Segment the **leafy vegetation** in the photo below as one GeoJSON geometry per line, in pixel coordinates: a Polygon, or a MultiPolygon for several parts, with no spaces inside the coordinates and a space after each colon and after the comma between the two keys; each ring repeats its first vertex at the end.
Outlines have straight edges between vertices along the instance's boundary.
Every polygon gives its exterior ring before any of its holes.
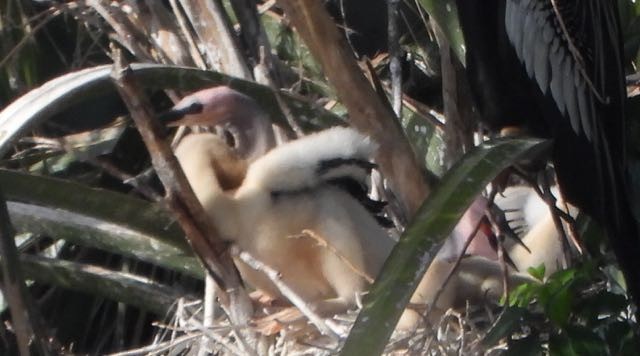
{"type": "MultiPolygon", "coordinates": [[[[431,195],[418,210],[425,196],[415,195],[408,212],[391,204],[389,215],[396,216],[403,237],[364,304],[353,332],[327,350],[310,346],[296,351],[323,354],[341,350],[345,354],[372,354],[384,352],[504,352],[508,354],[631,355],[639,351],[638,326],[621,277],[598,228],[588,224],[580,231],[587,253],[576,265],[546,277],[544,266],[527,271],[540,282],[515,287],[495,318],[487,317],[482,330],[469,314],[457,317],[462,330],[450,331],[448,318],[435,330],[419,330],[422,334],[388,340],[398,318],[437,245],[445,239],[468,206],[494,177],[532,148],[546,145],[537,140],[495,140],[458,155],[450,154],[452,144],[445,124],[451,111],[441,90],[450,78],[442,75],[442,67],[462,57],[464,50],[453,1],[399,2],[399,32],[388,40],[370,36],[366,26],[359,33],[353,29],[365,17],[375,29],[387,29],[386,1],[325,2],[333,22],[359,60],[360,66],[339,68],[346,75],[366,75],[371,93],[364,116],[347,103],[355,95],[328,78],[326,65],[314,50],[331,41],[328,35],[312,43],[291,25],[291,14],[269,1],[73,1],[65,2],[4,0],[0,2],[0,166],[0,187],[6,200],[26,285],[44,322],[44,332],[57,341],[41,349],[32,344],[33,353],[64,352],[99,354],[140,348],[137,353],[192,354],[201,346],[201,298],[204,288],[204,271],[162,199],[164,192],[151,170],[150,157],[111,82],[112,47],[123,49],[137,81],[150,97],[154,112],[161,112],[181,95],[206,86],[227,85],[255,98],[288,137],[347,122],[374,137],[400,137],[380,151],[400,160],[390,152],[408,138],[412,150],[397,149],[407,157],[417,157],[418,169],[410,172],[384,172],[402,198],[406,187],[431,186],[431,195]],[[401,80],[402,107],[391,115],[394,99],[394,78],[401,80]],[[379,129],[381,123],[401,127],[403,135],[379,129]],[[439,50],[448,40],[452,53],[439,50]],[[399,44],[399,53],[391,50],[393,40],[399,44]],[[389,68],[399,60],[401,72],[389,68]]],[[[619,1],[629,75],[635,72],[640,60],[640,5],[631,0],[619,1]]],[[[237,341],[244,337],[218,312],[214,331],[204,332],[214,342],[207,347],[212,353],[248,353],[251,348],[237,341]]],[[[638,84],[629,84],[629,134],[632,175],[640,165],[638,84]]],[[[0,354],[17,354],[21,346],[11,326],[9,297],[2,308],[0,354]]],[[[256,345],[257,353],[287,353],[290,340],[285,337],[256,345]]],[[[459,111],[472,110],[469,102],[461,102],[459,111]]]]}

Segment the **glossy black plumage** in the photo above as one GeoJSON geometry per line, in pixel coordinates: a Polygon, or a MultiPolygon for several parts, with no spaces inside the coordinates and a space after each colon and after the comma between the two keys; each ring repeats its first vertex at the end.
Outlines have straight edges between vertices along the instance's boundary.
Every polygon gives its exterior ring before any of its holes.
{"type": "Polygon", "coordinates": [[[560,187],[565,198],[604,225],[636,302],[640,299],[640,242],[636,220],[632,216],[626,191],[624,137],[624,105],[625,95],[621,39],[616,0],[456,0],[466,45],[466,60],[469,83],[484,125],[494,132],[508,126],[522,127],[532,135],[554,139],[552,158],[560,187]]]}

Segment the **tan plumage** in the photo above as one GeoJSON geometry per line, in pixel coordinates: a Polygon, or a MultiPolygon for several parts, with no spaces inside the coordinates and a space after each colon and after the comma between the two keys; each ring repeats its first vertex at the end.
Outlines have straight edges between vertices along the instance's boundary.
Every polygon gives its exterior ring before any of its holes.
{"type": "MultiPolygon", "coordinates": [[[[248,163],[232,152],[230,148],[216,136],[209,133],[188,135],[178,146],[175,153],[197,197],[225,239],[235,242],[239,247],[280,272],[285,283],[307,301],[317,303],[318,311],[336,311],[354,305],[356,294],[367,290],[367,282],[336,255],[309,238],[291,238],[309,229],[323,238],[357,268],[369,275],[375,276],[391,248],[392,243],[371,215],[358,201],[338,187],[325,183],[335,174],[367,174],[361,168],[344,166],[328,171],[326,176],[317,176],[316,165],[324,160],[342,155],[346,158],[368,159],[373,147],[370,141],[353,130],[345,128],[333,128],[275,148],[248,166],[247,175],[235,191],[226,190],[222,184],[235,175],[240,175],[248,163]],[[311,157],[300,153],[299,147],[316,147],[311,157]]],[[[239,262],[238,266],[243,276],[249,283],[276,298],[282,298],[276,287],[262,274],[239,262]]]]}
{"type": "MultiPolygon", "coordinates": [[[[211,133],[190,134],[180,142],[175,153],[197,197],[225,239],[233,242],[256,258],[280,272],[284,282],[320,313],[331,314],[355,306],[356,295],[368,289],[368,282],[341,258],[345,258],[357,269],[375,278],[392,249],[393,242],[362,203],[337,183],[344,179],[364,185],[370,169],[365,163],[369,161],[376,147],[369,139],[352,129],[336,127],[292,141],[270,150],[274,140],[259,137],[261,131],[270,128],[264,121],[265,116],[251,99],[225,87],[183,99],[175,108],[188,114],[178,124],[241,123],[242,128],[230,128],[243,144],[240,150],[233,149],[218,136],[211,133]],[[340,256],[308,237],[297,237],[306,229],[323,239],[339,252],[340,256]],[[258,131],[251,122],[260,122],[258,131]],[[188,112],[195,107],[195,114],[188,112]]],[[[497,299],[502,291],[502,273],[497,261],[475,256],[463,260],[459,271],[445,290],[436,307],[443,311],[468,299],[474,300],[497,299]]],[[[439,255],[428,270],[411,302],[430,304],[453,265],[453,258],[439,255]]],[[[243,278],[251,285],[276,299],[285,299],[265,275],[236,260],[243,278]]],[[[409,311],[401,321],[400,328],[413,328],[419,318],[409,311]]],[[[510,279],[513,285],[532,280],[525,275],[511,271],[510,279]]]]}

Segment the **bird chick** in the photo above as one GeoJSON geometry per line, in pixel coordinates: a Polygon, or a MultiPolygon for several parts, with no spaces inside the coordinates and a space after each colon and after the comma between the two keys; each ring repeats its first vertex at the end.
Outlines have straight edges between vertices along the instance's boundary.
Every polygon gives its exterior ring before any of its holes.
{"type": "MultiPolygon", "coordinates": [[[[247,149],[237,153],[217,136],[211,133],[192,134],[184,138],[174,152],[198,199],[225,239],[234,242],[238,247],[279,272],[284,283],[321,313],[335,313],[355,305],[355,297],[369,287],[363,275],[376,276],[393,245],[373,213],[381,208],[366,197],[367,179],[373,166],[370,160],[376,146],[370,139],[349,128],[337,127],[313,134],[268,150],[274,141],[263,137],[267,125],[259,124],[266,116],[253,100],[228,88],[211,88],[184,99],[174,107],[173,115],[182,119],[173,124],[197,125],[225,123],[235,125],[241,122],[238,132],[247,139],[247,149]],[[306,229],[325,240],[339,255],[302,234],[306,229]]],[[[263,273],[252,269],[240,261],[235,261],[245,281],[276,299],[283,299],[281,293],[263,273]]]]}
{"type": "MultiPolygon", "coordinates": [[[[357,295],[369,289],[365,276],[376,277],[394,244],[375,217],[382,205],[367,198],[367,179],[372,168],[371,158],[377,147],[370,139],[350,128],[334,127],[267,150],[269,139],[256,138],[259,149],[250,143],[240,152],[232,148],[221,138],[211,133],[192,134],[184,138],[176,148],[175,154],[197,197],[223,237],[280,273],[282,281],[323,315],[341,312],[355,305],[357,295]],[[319,246],[314,239],[304,236],[303,231],[309,231],[324,240],[331,248],[319,246]]],[[[184,99],[175,108],[184,116],[177,124],[233,124],[238,120],[256,136],[264,131],[252,129],[252,122],[266,117],[251,99],[227,88],[214,90],[184,99]],[[230,99],[235,109],[217,107],[226,103],[230,99]],[[209,104],[212,97],[217,105],[209,104]]],[[[484,300],[488,297],[497,300],[502,292],[502,274],[499,262],[480,256],[462,259],[460,268],[436,305],[436,309],[444,311],[469,299],[473,301],[484,300]]],[[[461,244],[453,241],[436,257],[410,302],[432,304],[437,291],[451,270],[461,244]]],[[[277,300],[286,300],[276,286],[260,271],[256,271],[237,259],[236,264],[246,282],[277,300]]],[[[402,329],[414,328],[419,318],[417,313],[408,310],[398,326],[402,329]]],[[[527,276],[510,270],[511,286],[532,280],[527,276]]],[[[475,203],[466,219],[477,221],[484,209],[475,203]]],[[[459,232],[457,236],[466,238],[469,233],[459,232]]]]}
{"type": "MultiPolygon", "coordinates": [[[[320,236],[357,269],[371,276],[376,275],[392,246],[392,242],[368,210],[352,195],[343,189],[339,182],[346,180],[362,187],[371,167],[368,160],[375,147],[370,140],[351,129],[336,127],[277,147],[249,165],[244,179],[235,192],[225,192],[222,184],[229,174],[220,174],[219,169],[231,167],[240,173],[246,161],[239,160],[218,137],[210,133],[190,135],[179,144],[175,153],[198,199],[225,239],[234,242],[243,250],[280,272],[283,281],[306,301],[316,303],[317,310],[323,312],[337,312],[355,304],[356,295],[367,290],[367,282],[337,255],[309,238],[294,238],[307,229],[320,236]]],[[[283,298],[277,288],[261,272],[253,270],[238,260],[238,268],[246,281],[277,299],[283,298]]]]}

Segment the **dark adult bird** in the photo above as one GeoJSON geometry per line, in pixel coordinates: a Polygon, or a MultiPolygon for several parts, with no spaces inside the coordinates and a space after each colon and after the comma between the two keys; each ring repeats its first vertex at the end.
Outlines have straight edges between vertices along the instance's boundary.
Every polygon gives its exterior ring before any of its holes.
{"type": "Polygon", "coordinates": [[[638,261],[640,246],[637,224],[631,212],[625,172],[624,129],[624,105],[625,95],[621,34],[616,2],[610,0],[457,0],[460,21],[466,44],[466,68],[471,89],[484,126],[494,132],[514,126],[532,135],[553,139],[552,159],[560,188],[565,199],[604,225],[631,293],[638,306],[640,299],[640,268],[638,261]]]}

